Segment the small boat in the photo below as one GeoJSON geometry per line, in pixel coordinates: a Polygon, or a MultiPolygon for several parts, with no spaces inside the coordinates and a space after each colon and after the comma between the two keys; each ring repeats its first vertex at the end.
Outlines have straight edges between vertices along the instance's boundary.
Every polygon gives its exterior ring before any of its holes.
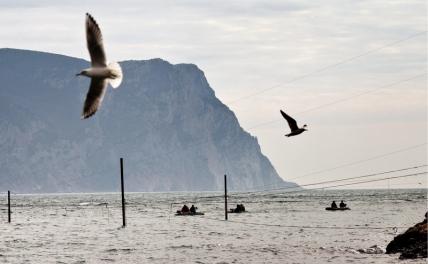
{"type": "Polygon", "coordinates": [[[193,213],[189,212],[185,212],[177,211],[175,215],[176,216],[189,216],[200,215],[204,215],[204,213],[202,212],[197,212],[193,213]]]}
{"type": "Polygon", "coordinates": [[[107,206],[108,204],[109,203],[103,202],[104,203],[90,202],[82,202],[78,204],[80,205],[78,206],[107,206]]]}
{"type": "Polygon", "coordinates": [[[227,212],[230,213],[244,213],[247,211],[240,211],[235,209],[231,209],[227,212]]]}
{"type": "Polygon", "coordinates": [[[339,211],[350,210],[350,208],[348,207],[341,207],[343,208],[337,207],[339,208],[326,207],[325,210],[332,211],[339,211]]]}

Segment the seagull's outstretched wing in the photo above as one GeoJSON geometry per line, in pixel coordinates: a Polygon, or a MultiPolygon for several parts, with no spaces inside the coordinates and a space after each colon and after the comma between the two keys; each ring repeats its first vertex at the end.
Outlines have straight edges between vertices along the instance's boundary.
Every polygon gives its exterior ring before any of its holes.
{"type": "Polygon", "coordinates": [[[282,115],[286,120],[287,121],[289,126],[292,132],[293,131],[298,129],[297,122],[291,117],[281,110],[280,111],[282,115]]]}
{"type": "Polygon", "coordinates": [[[102,36],[101,31],[98,25],[94,19],[91,15],[87,13],[86,16],[86,29],[87,47],[89,51],[91,59],[91,65],[94,67],[100,66],[104,67],[107,66],[107,61],[103,45],[102,36]]]}
{"type": "Polygon", "coordinates": [[[82,115],[82,119],[85,119],[93,115],[97,110],[101,104],[106,91],[108,81],[107,79],[93,78],[92,78],[90,86],[85,100],[84,107],[82,115]]]}

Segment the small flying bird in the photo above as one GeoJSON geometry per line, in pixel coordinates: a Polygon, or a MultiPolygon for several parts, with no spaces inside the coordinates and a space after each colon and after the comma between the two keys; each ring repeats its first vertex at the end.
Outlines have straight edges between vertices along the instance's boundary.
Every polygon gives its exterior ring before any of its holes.
{"type": "Polygon", "coordinates": [[[83,75],[91,78],[91,82],[85,101],[81,118],[85,119],[95,114],[101,104],[109,83],[113,88],[117,88],[121,84],[123,75],[120,65],[115,62],[108,64],[104,49],[101,31],[97,23],[90,14],[86,13],[86,32],[87,46],[91,60],[91,67],[83,70],[75,76],[83,75]]]}
{"type": "Polygon", "coordinates": [[[302,128],[299,128],[295,119],[294,119],[281,110],[280,111],[282,115],[286,120],[291,130],[291,133],[284,135],[288,137],[297,135],[302,133],[308,129],[306,129],[307,125],[305,123],[302,128]]]}

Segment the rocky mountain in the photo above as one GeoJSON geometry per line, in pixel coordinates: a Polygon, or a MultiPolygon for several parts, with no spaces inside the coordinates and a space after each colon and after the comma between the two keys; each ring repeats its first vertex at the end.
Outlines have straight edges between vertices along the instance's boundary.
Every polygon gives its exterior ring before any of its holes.
{"type": "Polygon", "coordinates": [[[285,182],[280,178],[268,159],[262,154],[256,138],[243,130],[233,112],[216,97],[202,71],[192,64],[181,64],[173,65],[160,59],[120,62],[124,72],[123,84],[117,89],[108,88],[102,107],[95,116],[81,121],[80,116],[90,79],[74,75],[90,65],[87,61],[60,55],[31,51],[11,49],[0,49],[0,191],[11,190],[15,192],[73,192],[114,191],[118,190],[120,175],[119,158],[124,157],[126,187],[127,191],[219,190],[223,189],[223,175],[228,173],[228,185],[231,190],[246,190],[268,185],[270,189],[277,186],[295,186],[295,184],[285,182]]]}

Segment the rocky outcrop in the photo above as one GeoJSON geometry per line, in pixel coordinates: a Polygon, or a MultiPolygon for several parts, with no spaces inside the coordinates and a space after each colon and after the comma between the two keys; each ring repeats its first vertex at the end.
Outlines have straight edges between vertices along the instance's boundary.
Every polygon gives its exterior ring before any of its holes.
{"type": "Polygon", "coordinates": [[[401,259],[427,258],[427,220],[425,214],[425,220],[408,229],[406,232],[395,237],[388,245],[386,249],[386,254],[401,253],[400,258],[401,259]]]}

